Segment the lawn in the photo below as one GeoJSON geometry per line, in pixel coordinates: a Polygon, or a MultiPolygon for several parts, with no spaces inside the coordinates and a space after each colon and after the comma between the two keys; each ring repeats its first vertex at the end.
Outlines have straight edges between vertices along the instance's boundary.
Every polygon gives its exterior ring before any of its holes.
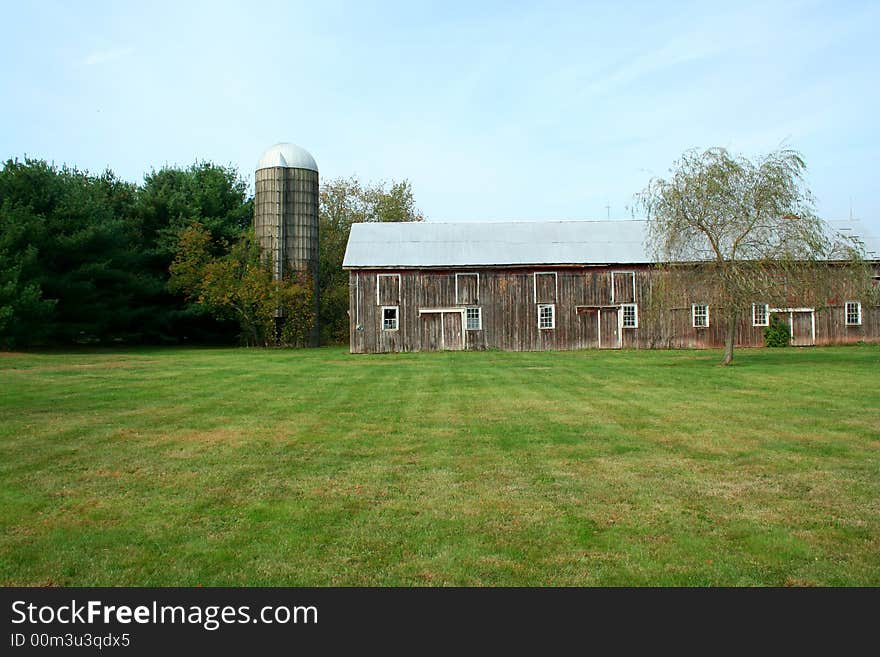
{"type": "Polygon", "coordinates": [[[719,368],[717,351],[503,353],[448,353],[353,356],[343,350],[152,349],[0,355],[0,585],[880,585],[880,346],[853,347],[740,351],[734,368],[719,368]]]}

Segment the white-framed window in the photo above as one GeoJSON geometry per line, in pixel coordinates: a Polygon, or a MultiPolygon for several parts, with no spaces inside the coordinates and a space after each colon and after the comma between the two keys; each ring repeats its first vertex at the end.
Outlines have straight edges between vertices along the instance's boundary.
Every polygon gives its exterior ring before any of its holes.
{"type": "Polygon", "coordinates": [[[753,326],[769,326],[769,308],[768,304],[752,304],[753,326]]]}
{"type": "Polygon", "coordinates": [[[623,328],[638,328],[638,313],[637,304],[624,304],[621,306],[622,310],[622,324],[623,328]]]}
{"type": "Polygon", "coordinates": [[[454,277],[455,287],[455,304],[458,305],[472,304],[479,303],[479,273],[475,272],[456,272],[454,277]]]}
{"type": "Polygon", "coordinates": [[[708,304],[692,304],[692,326],[695,328],[705,328],[709,327],[709,308],[708,304]]]}
{"type": "Polygon", "coordinates": [[[481,307],[468,307],[466,310],[466,330],[482,330],[481,321],[481,307]]]}
{"type": "Polygon", "coordinates": [[[849,301],[845,303],[845,322],[847,326],[860,326],[862,323],[861,310],[861,306],[860,302],[849,301]]]}
{"type": "Polygon", "coordinates": [[[534,302],[540,302],[558,301],[558,276],[557,272],[533,272],[533,298],[534,302]],[[552,290],[550,288],[552,279],[552,290]]]}
{"type": "Polygon", "coordinates": [[[636,297],[635,272],[629,271],[611,271],[611,277],[610,296],[612,304],[630,301],[635,302],[636,297]]]}
{"type": "Polygon", "coordinates": [[[538,304],[538,325],[539,329],[555,329],[555,304],[538,304]]]}
{"type": "Polygon", "coordinates": [[[385,331],[391,331],[398,330],[398,324],[399,306],[382,306],[382,329],[385,331]]]}
{"type": "Polygon", "coordinates": [[[399,303],[400,299],[401,278],[401,274],[397,273],[391,274],[376,274],[376,300],[378,305],[393,303],[399,303]]]}

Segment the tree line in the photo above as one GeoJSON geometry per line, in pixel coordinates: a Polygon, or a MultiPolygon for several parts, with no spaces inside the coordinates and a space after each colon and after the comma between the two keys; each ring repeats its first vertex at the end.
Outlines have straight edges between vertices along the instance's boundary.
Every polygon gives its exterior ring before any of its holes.
{"type": "MultiPolygon", "coordinates": [[[[304,300],[304,281],[273,282],[252,234],[253,202],[246,182],[234,168],[207,163],[153,170],[138,184],[122,180],[109,170],[97,175],[66,166],[57,167],[39,159],[8,160],[0,171],[0,348],[82,344],[112,344],[243,343],[248,344],[297,343],[313,309],[304,300]],[[294,320],[285,324],[287,336],[272,333],[274,311],[282,306],[294,320]]],[[[353,177],[330,180],[321,185],[319,218],[320,258],[319,267],[321,340],[325,343],[346,342],[348,335],[348,278],[341,265],[351,225],[363,221],[422,221],[409,181],[364,183],[353,177]]]]}

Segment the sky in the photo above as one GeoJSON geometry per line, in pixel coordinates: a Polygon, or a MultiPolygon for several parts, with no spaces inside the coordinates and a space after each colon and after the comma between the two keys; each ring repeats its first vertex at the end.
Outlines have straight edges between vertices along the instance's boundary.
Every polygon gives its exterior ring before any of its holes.
{"type": "Polygon", "coordinates": [[[663,177],[685,149],[721,146],[753,158],[785,145],[803,153],[819,215],[829,220],[859,218],[870,233],[880,235],[878,172],[880,83],[880,2],[861,2],[457,2],[222,2],[158,1],[73,2],[0,0],[0,89],[0,158],[36,157],[98,173],[109,167],[125,180],[138,181],[153,168],[204,161],[233,166],[251,183],[259,154],[276,142],[289,141],[308,149],[318,162],[322,179],[357,176],[363,181],[410,180],[417,204],[429,220],[612,219],[639,217],[632,198],[654,176],[663,177]]]}

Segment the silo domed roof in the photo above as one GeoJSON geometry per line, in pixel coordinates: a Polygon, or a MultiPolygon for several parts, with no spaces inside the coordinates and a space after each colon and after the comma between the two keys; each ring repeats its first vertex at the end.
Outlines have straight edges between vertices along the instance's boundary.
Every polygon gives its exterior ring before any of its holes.
{"type": "Polygon", "coordinates": [[[304,149],[292,143],[278,143],[265,151],[259,160],[256,169],[279,167],[307,169],[317,172],[318,168],[314,159],[310,153],[304,149]]]}

